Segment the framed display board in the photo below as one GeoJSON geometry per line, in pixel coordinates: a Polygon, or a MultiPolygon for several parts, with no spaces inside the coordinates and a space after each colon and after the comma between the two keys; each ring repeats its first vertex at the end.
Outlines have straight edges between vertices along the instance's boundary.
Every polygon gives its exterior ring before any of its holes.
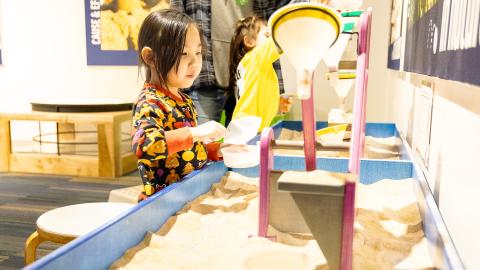
{"type": "MultiPolygon", "coordinates": [[[[401,17],[405,22],[402,27],[400,38],[404,44],[404,50],[397,51],[396,45],[399,31],[392,26],[389,52],[388,67],[394,69],[417,73],[430,76],[477,85],[480,85],[480,64],[480,22],[480,1],[458,0],[403,0],[404,4],[401,17]]],[[[396,2],[401,0],[393,0],[391,20],[397,23],[399,14],[395,10],[396,2]]]]}
{"type": "Polygon", "coordinates": [[[145,17],[152,11],[169,7],[166,0],[85,0],[86,43],[88,65],[137,65],[137,44],[138,32],[145,17]]]}
{"type": "Polygon", "coordinates": [[[393,0],[392,2],[390,22],[390,35],[388,53],[388,68],[393,69],[399,70],[400,68],[401,57],[403,40],[402,37],[402,22],[403,4],[403,0],[393,0]]]}

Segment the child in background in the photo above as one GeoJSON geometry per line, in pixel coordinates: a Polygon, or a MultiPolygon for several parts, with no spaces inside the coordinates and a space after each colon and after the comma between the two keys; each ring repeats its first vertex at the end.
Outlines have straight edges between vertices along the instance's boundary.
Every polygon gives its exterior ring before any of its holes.
{"type": "MultiPolygon", "coordinates": [[[[266,22],[254,16],[238,20],[236,27],[231,43],[230,50],[230,72],[229,95],[235,95],[237,101],[233,111],[232,119],[247,115],[257,116],[263,119],[259,131],[270,125],[274,117],[278,112],[283,113],[288,112],[290,108],[291,100],[286,98],[280,98],[278,78],[272,65],[280,56],[280,52],[267,30],[266,22]]],[[[226,108],[227,116],[232,112],[232,104],[227,104],[231,107],[226,108]]]]}
{"type": "Polygon", "coordinates": [[[222,125],[214,121],[210,121],[201,125],[197,126],[197,112],[190,97],[179,90],[190,87],[199,74],[202,66],[202,52],[205,47],[201,31],[196,23],[188,16],[176,10],[161,10],[152,13],[146,17],[140,29],[138,41],[139,49],[139,69],[146,69],[146,81],[134,105],[132,137],[132,148],[138,159],[138,167],[144,186],[144,190],[139,198],[139,202],[171,184],[178,181],[191,172],[201,168],[206,164],[208,159],[219,160],[219,143],[206,144],[205,142],[218,140],[224,136],[226,130],[222,125]]]}

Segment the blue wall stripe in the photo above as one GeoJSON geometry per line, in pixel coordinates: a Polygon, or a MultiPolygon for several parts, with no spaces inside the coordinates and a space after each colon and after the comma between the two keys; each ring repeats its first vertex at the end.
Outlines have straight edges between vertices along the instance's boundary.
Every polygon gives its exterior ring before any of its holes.
{"type": "MultiPolygon", "coordinates": [[[[393,136],[397,136],[397,132],[396,129],[395,124],[391,123],[366,123],[365,132],[367,136],[371,136],[380,138],[384,138],[393,136]]],[[[274,129],[283,128],[300,131],[302,130],[302,121],[283,121],[274,126],[274,129]]],[[[316,125],[316,129],[324,128],[328,126],[328,123],[323,121],[317,121],[316,125]]]]}
{"type": "MultiPolygon", "coordinates": [[[[394,179],[392,180],[411,178],[412,176],[412,163],[408,161],[392,161],[363,159],[365,160],[361,160],[360,175],[360,182],[364,184],[370,184],[383,179],[394,179]]],[[[305,163],[303,157],[279,156],[274,156],[274,170],[305,170],[305,163]]],[[[348,172],[348,160],[344,158],[317,158],[317,169],[335,172],[348,172]]],[[[259,166],[241,169],[230,169],[233,171],[248,177],[259,177],[259,166]]]]}

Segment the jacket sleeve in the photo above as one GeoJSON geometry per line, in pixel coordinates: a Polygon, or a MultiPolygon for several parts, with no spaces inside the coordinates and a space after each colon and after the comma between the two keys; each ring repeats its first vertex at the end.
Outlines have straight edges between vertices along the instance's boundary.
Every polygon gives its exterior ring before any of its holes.
{"type": "Polygon", "coordinates": [[[132,149],[137,158],[141,161],[148,163],[150,163],[156,160],[165,159],[168,155],[166,138],[163,123],[165,117],[162,111],[154,103],[144,102],[143,103],[137,104],[135,109],[133,123],[132,149]]]}
{"type": "Polygon", "coordinates": [[[137,105],[134,115],[133,131],[135,131],[132,138],[132,149],[139,160],[147,163],[147,164],[156,160],[165,159],[169,154],[173,154],[179,151],[191,148],[193,145],[193,139],[190,131],[186,128],[181,128],[173,130],[165,131],[163,123],[166,117],[161,109],[153,102],[146,102],[137,105]]]}
{"type": "Polygon", "coordinates": [[[205,144],[205,148],[207,149],[207,156],[208,160],[216,161],[224,159],[223,158],[221,155],[220,149],[221,143],[219,142],[211,142],[213,143],[205,144]]]}
{"type": "Polygon", "coordinates": [[[271,15],[278,9],[283,6],[288,4],[291,3],[291,0],[278,0],[274,1],[268,0],[253,0],[253,6],[252,4],[253,10],[255,15],[265,20],[268,20],[271,15]]]}
{"type": "Polygon", "coordinates": [[[170,0],[170,8],[178,10],[184,13],[185,13],[185,4],[183,0],[170,0]]]}
{"type": "Polygon", "coordinates": [[[271,68],[271,67],[273,63],[274,62],[279,59],[281,54],[279,48],[277,48],[271,36],[264,43],[260,45],[255,47],[251,52],[253,61],[258,64],[259,69],[266,68],[271,68]]]}

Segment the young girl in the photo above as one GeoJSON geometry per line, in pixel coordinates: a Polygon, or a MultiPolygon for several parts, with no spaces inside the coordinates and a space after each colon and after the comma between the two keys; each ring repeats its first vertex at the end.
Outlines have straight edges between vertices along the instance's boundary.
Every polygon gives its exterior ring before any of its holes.
{"type": "Polygon", "coordinates": [[[283,113],[289,111],[291,99],[280,99],[278,79],[272,64],[280,57],[280,53],[269,33],[266,26],[266,22],[254,16],[238,20],[236,27],[231,43],[230,50],[230,75],[229,92],[230,96],[226,106],[227,117],[232,114],[232,108],[234,107],[232,118],[233,119],[246,115],[260,116],[262,120],[260,131],[265,127],[269,126],[273,118],[279,111],[283,113]],[[238,101],[234,106],[234,100],[238,101]]]}
{"type": "Polygon", "coordinates": [[[204,144],[204,142],[217,140],[224,136],[225,128],[218,123],[213,121],[197,126],[197,113],[190,97],[183,93],[179,89],[190,87],[199,74],[202,66],[202,52],[204,48],[204,42],[198,25],[188,16],[176,10],[160,10],[152,13],[146,17],[140,29],[138,41],[139,49],[139,69],[146,69],[146,82],[134,105],[132,137],[132,148],[138,159],[138,167],[144,186],[144,190],[138,200],[144,199],[167,186],[179,180],[194,170],[202,168],[206,164],[208,159],[218,160],[218,154],[219,143],[204,144]]]}

